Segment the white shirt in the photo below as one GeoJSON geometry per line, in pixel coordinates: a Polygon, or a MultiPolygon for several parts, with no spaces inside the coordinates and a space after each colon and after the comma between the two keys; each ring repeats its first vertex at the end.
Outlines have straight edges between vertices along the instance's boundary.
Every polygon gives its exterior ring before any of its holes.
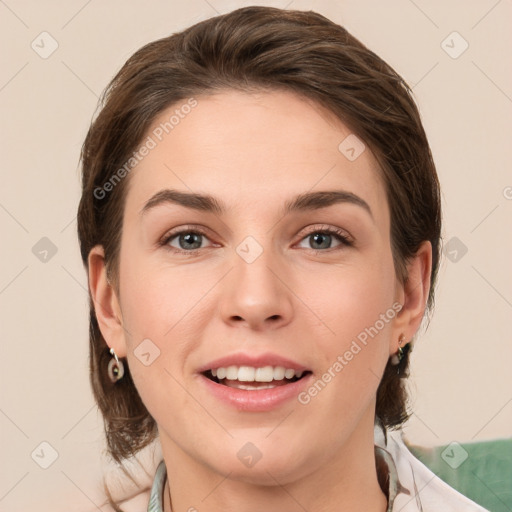
{"type": "MultiPolygon", "coordinates": [[[[388,494],[388,507],[387,512],[489,512],[452,488],[438,477],[416,458],[409,450],[403,440],[401,431],[385,431],[377,424],[375,430],[375,455],[379,463],[378,467],[386,466],[389,485],[388,494]]],[[[166,468],[163,460],[158,466],[153,483],[147,512],[163,512],[163,491],[166,479],[166,468]]]]}
{"type": "Polygon", "coordinates": [[[401,431],[384,431],[376,425],[375,430],[375,436],[376,456],[381,456],[387,464],[389,469],[389,499],[388,512],[488,512],[487,510],[467,498],[444,482],[431,471],[410,452],[403,440],[403,435],[401,431]]]}

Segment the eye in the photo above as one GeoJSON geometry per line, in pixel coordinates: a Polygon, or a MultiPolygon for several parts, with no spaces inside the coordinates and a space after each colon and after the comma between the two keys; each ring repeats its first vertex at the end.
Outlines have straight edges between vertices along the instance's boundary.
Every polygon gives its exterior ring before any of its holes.
{"type": "Polygon", "coordinates": [[[346,232],[338,228],[323,228],[319,229],[317,228],[304,237],[302,240],[310,243],[310,247],[305,247],[320,252],[324,250],[335,249],[340,246],[352,246],[353,242],[349,237],[346,232]],[[334,247],[331,246],[333,239],[338,242],[338,245],[334,247]]]}
{"type": "Polygon", "coordinates": [[[199,229],[187,228],[165,235],[160,244],[167,247],[175,252],[192,254],[197,251],[204,248],[203,243],[205,240],[209,240],[206,235],[206,233],[199,229]]]}
{"type": "MultiPolygon", "coordinates": [[[[171,251],[188,255],[193,255],[202,249],[213,246],[211,242],[209,246],[202,245],[206,241],[210,241],[203,229],[187,227],[167,234],[161,240],[160,244],[171,251]]],[[[309,242],[310,246],[305,248],[318,252],[323,252],[353,245],[353,241],[345,231],[338,228],[324,227],[317,228],[302,238],[300,243],[309,242]],[[337,246],[332,247],[333,238],[337,242],[337,246]]]]}

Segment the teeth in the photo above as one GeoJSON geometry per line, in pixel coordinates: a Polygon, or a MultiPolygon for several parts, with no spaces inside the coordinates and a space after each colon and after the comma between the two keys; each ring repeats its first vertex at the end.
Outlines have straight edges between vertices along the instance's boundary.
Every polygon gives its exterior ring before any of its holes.
{"type": "Polygon", "coordinates": [[[226,378],[230,380],[236,380],[238,377],[238,367],[234,366],[229,366],[226,370],[226,378]]]}
{"type": "Polygon", "coordinates": [[[234,379],[236,379],[240,381],[249,382],[253,382],[255,379],[255,368],[246,366],[242,366],[240,367],[239,367],[237,375],[234,379]]]}
{"type": "Polygon", "coordinates": [[[259,386],[239,384],[235,386],[237,389],[248,390],[257,390],[259,391],[265,389],[272,389],[276,387],[276,385],[272,385],[268,384],[260,386],[259,386]]]}
{"type": "Polygon", "coordinates": [[[256,369],[255,374],[254,380],[257,382],[271,382],[273,379],[274,372],[272,366],[267,366],[265,367],[256,369]]]}
{"type": "Polygon", "coordinates": [[[291,379],[295,377],[300,378],[304,372],[299,370],[289,369],[279,366],[276,367],[268,366],[258,368],[246,366],[240,366],[240,367],[232,365],[228,367],[222,367],[211,370],[212,377],[216,377],[220,380],[226,379],[231,380],[237,380],[241,382],[271,382],[275,380],[291,379]]]}
{"type": "Polygon", "coordinates": [[[281,380],[285,378],[285,375],[286,371],[284,367],[277,367],[273,369],[273,380],[281,380]]]}

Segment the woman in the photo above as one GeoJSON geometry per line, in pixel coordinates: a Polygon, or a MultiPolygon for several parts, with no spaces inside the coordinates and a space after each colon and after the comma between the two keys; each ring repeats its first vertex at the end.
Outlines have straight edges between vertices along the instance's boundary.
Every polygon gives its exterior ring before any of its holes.
{"type": "Polygon", "coordinates": [[[109,451],[117,463],[133,456],[158,437],[163,453],[147,508],[152,511],[219,510],[397,511],[484,510],[440,481],[409,453],[395,432],[408,417],[405,385],[411,344],[426,312],[432,308],[439,257],[441,212],[438,178],[418,112],[404,81],[385,63],[342,28],[316,13],[250,6],[200,23],[180,33],[147,45],[130,58],[106,90],[104,105],[89,131],[83,147],[83,190],[78,217],[81,254],[89,275],[91,376],[95,397],[104,416],[109,451]]]}

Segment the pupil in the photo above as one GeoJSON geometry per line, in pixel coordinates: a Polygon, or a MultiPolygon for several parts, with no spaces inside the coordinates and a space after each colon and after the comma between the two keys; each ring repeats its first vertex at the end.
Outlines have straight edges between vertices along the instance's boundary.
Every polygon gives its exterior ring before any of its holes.
{"type": "MultiPolygon", "coordinates": [[[[322,245],[322,239],[325,241],[329,242],[330,238],[330,235],[326,234],[317,233],[313,235],[312,235],[315,242],[316,243],[317,243],[319,238],[320,238],[320,245],[322,245]]],[[[322,248],[329,248],[329,243],[324,243],[322,248]]]]}
{"type": "MultiPolygon", "coordinates": [[[[194,237],[198,238],[202,235],[194,233],[188,233],[180,236],[180,241],[183,242],[184,240],[185,244],[192,244],[196,243],[198,247],[192,247],[195,248],[199,248],[201,244],[201,242],[196,240],[194,243],[194,237]]],[[[189,247],[184,247],[187,248],[191,248],[189,247]]]]}

